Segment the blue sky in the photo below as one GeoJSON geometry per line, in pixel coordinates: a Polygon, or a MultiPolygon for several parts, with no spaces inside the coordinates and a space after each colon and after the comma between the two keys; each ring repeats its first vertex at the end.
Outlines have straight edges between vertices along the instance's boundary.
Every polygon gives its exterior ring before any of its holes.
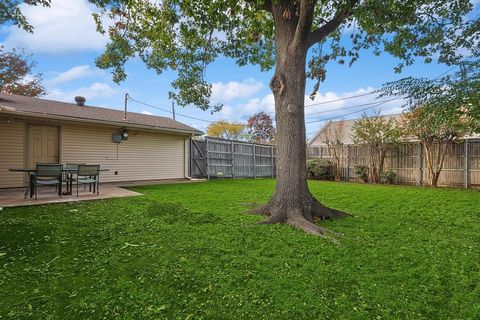
{"type": "MultiPolygon", "coordinates": [[[[108,40],[96,32],[91,14],[94,9],[86,0],[52,0],[52,8],[31,7],[25,6],[23,11],[35,29],[32,35],[9,25],[0,29],[0,43],[8,48],[20,47],[33,54],[34,59],[38,62],[37,71],[43,73],[45,84],[49,93],[45,98],[69,102],[77,95],[85,96],[89,105],[122,109],[124,93],[128,92],[133,98],[166,109],[171,109],[171,102],[168,98],[170,83],[175,77],[175,73],[169,72],[158,75],[152,70],[146,69],[140,61],[130,61],[127,66],[128,79],[119,85],[114,84],[108,71],[101,70],[95,67],[94,60],[101,52],[108,40]]],[[[238,67],[231,59],[221,58],[210,66],[206,75],[209,82],[213,83],[213,101],[224,104],[223,110],[213,115],[208,111],[202,111],[194,107],[177,108],[177,113],[212,121],[223,119],[231,121],[245,122],[250,115],[260,111],[273,112],[273,98],[267,85],[274,71],[263,72],[256,66],[238,67]]],[[[321,86],[315,101],[307,100],[306,104],[323,102],[368,92],[386,82],[410,75],[417,76],[434,77],[449,69],[445,66],[418,62],[407,68],[399,75],[394,73],[393,69],[398,62],[387,54],[377,57],[367,51],[362,53],[359,61],[351,67],[330,64],[327,73],[327,79],[321,86]]],[[[306,108],[306,122],[318,121],[307,125],[307,136],[311,137],[323,123],[324,119],[341,116],[365,108],[361,107],[344,110],[337,110],[374,101],[375,95],[356,98],[306,108]]],[[[168,113],[132,102],[128,104],[131,111],[170,117],[168,113]]],[[[393,101],[381,106],[382,114],[399,113],[401,101],[393,101]]],[[[204,130],[209,123],[177,116],[177,120],[204,130]]],[[[343,117],[352,118],[362,116],[360,112],[343,117]]],[[[313,85],[309,82],[307,88],[307,96],[313,85]]]]}

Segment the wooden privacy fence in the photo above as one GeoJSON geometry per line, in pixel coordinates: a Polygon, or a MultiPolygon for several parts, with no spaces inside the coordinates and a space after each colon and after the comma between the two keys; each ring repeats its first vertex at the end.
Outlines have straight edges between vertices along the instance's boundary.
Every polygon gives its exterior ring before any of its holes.
{"type": "MultiPolygon", "coordinates": [[[[474,188],[480,188],[480,140],[466,140],[460,143],[453,143],[449,146],[442,171],[438,183],[439,186],[474,188]]],[[[399,145],[388,152],[385,162],[385,170],[393,170],[396,174],[396,183],[405,184],[428,185],[430,182],[430,176],[425,159],[423,146],[419,143],[413,142],[399,145]]],[[[361,181],[355,174],[354,166],[359,165],[368,165],[368,153],[365,147],[353,145],[345,145],[341,153],[340,160],[341,177],[342,181],[361,181]]],[[[320,147],[312,147],[307,149],[307,158],[311,158],[332,159],[328,149],[325,145],[320,147]]]]}
{"type": "Polygon", "coordinates": [[[191,140],[190,149],[190,173],[193,178],[211,178],[215,177],[232,178],[246,178],[269,177],[275,177],[276,165],[276,146],[212,138],[207,137],[203,140],[191,140]]]}

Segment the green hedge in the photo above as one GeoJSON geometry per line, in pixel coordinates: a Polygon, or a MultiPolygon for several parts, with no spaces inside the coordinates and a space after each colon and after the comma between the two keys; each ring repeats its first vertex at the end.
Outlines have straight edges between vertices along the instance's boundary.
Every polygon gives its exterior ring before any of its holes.
{"type": "Polygon", "coordinates": [[[324,180],[332,180],[334,179],[333,172],[333,167],[330,161],[326,160],[316,159],[309,159],[311,160],[307,160],[307,171],[308,177],[309,179],[324,180]]]}

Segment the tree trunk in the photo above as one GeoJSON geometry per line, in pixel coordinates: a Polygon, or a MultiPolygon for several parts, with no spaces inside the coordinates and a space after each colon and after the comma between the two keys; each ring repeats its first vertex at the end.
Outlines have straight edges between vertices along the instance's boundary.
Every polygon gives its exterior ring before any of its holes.
{"type": "Polygon", "coordinates": [[[296,19],[294,15],[289,19],[285,19],[284,7],[280,4],[274,6],[275,31],[277,64],[274,75],[270,83],[275,100],[275,112],[277,131],[276,141],[277,147],[277,176],[274,194],[266,205],[253,210],[254,212],[264,214],[270,217],[263,223],[287,223],[302,229],[306,232],[318,235],[324,235],[327,230],[314,224],[315,219],[333,218],[346,216],[347,214],[336,210],[327,208],[315,199],[308,189],[307,180],[306,157],[306,141],[304,111],[304,102],[306,78],[305,72],[307,48],[306,41],[302,41],[296,46],[292,46],[296,27],[296,19]]]}
{"type": "Polygon", "coordinates": [[[436,188],[438,186],[438,182],[440,173],[435,172],[431,172],[431,186],[436,188]]]}
{"type": "Polygon", "coordinates": [[[341,181],[341,177],[340,166],[339,164],[341,162],[337,159],[334,159],[333,164],[333,172],[335,181],[341,181]]]}

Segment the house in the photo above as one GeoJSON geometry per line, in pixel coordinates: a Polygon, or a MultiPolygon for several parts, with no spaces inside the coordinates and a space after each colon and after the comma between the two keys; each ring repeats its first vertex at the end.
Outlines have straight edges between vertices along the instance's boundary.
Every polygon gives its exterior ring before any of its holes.
{"type": "MultiPolygon", "coordinates": [[[[352,120],[329,121],[316,133],[314,137],[308,141],[307,148],[317,148],[325,145],[324,139],[326,132],[338,132],[338,134],[341,138],[341,141],[346,145],[352,145],[354,144],[352,136],[353,130],[353,124],[359,119],[350,119],[352,120]]],[[[403,115],[399,114],[391,114],[393,115],[388,115],[380,116],[387,120],[392,119],[397,121],[401,121],[403,115]]]]}
{"type": "Polygon", "coordinates": [[[105,182],[117,182],[188,178],[189,141],[192,136],[203,134],[199,130],[168,118],[97,107],[86,106],[84,97],[76,97],[76,104],[0,93],[0,188],[20,187],[24,185],[24,176],[16,172],[10,172],[8,168],[34,167],[37,162],[78,163],[99,164],[104,168],[109,168],[108,172],[102,173],[101,180],[105,182]]]}

